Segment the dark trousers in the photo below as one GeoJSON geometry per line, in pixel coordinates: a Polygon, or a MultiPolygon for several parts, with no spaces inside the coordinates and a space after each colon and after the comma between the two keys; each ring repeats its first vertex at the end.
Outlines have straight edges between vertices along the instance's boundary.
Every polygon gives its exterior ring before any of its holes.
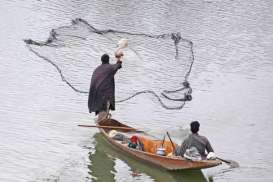
{"type": "Polygon", "coordinates": [[[107,106],[105,111],[103,110],[104,111],[100,111],[96,114],[98,114],[97,122],[102,121],[100,120],[107,119],[108,118],[110,114],[109,115],[110,108],[109,110],[110,104],[110,103],[111,102],[107,101],[107,106]]]}

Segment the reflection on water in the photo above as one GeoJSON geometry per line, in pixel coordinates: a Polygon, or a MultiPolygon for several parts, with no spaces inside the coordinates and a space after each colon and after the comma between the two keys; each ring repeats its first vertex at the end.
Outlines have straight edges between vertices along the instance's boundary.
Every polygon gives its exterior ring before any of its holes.
{"type": "Polygon", "coordinates": [[[90,154],[91,165],[89,166],[90,174],[94,177],[93,181],[105,181],[109,182],[114,181],[120,176],[120,181],[130,181],[129,179],[140,181],[148,181],[185,182],[207,182],[207,180],[203,174],[201,170],[195,170],[183,171],[171,172],[161,169],[159,169],[153,166],[145,164],[141,162],[131,158],[127,156],[110,146],[110,145],[102,135],[99,133],[94,136],[96,143],[95,152],[90,154]],[[116,165],[122,165],[123,168],[115,168],[116,165]],[[128,169],[124,172],[124,167],[126,170],[126,165],[128,169]],[[130,177],[126,176],[130,174],[130,177]],[[121,172],[118,170],[122,170],[121,172]]]}

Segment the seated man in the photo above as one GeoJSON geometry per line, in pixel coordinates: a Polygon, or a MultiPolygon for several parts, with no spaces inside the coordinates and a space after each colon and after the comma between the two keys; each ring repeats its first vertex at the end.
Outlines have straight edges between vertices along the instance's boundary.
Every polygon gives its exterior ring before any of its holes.
{"type": "Polygon", "coordinates": [[[214,152],[212,147],[211,147],[210,143],[207,138],[198,134],[199,128],[200,125],[198,121],[193,121],[190,125],[192,134],[189,135],[188,138],[185,139],[182,144],[181,147],[177,147],[176,152],[175,150],[175,155],[179,155],[186,158],[190,159],[192,158],[197,160],[206,159],[207,154],[205,153],[213,152],[214,152]]]}

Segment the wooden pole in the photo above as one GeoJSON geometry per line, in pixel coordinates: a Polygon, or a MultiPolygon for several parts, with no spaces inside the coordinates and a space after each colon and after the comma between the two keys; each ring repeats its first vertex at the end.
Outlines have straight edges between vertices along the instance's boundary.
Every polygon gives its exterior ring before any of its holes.
{"type": "Polygon", "coordinates": [[[112,129],[116,129],[127,130],[131,131],[129,130],[139,132],[145,132],[137,129],[136,129],[128,127],[124,127],[114,126],[104,126],[90,125],[79,125],[77,126],[84,127],[94,127],[99,128],[112,129]]]}
{"type": "Polygon", "coordinates": [[[170,140],[171,144],[172,144],[173,150],[174,152],[176,149],[176,148],[173,142],[172,141],[170,136],[168,132],[167,131],[167,135],[170,140]]]}

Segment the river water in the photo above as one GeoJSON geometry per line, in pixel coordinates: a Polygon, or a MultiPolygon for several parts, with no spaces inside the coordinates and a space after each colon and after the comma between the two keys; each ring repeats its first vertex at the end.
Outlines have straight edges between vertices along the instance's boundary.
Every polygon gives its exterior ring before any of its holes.
{"type": "MultiPolygon", "coordinates": [[[[2,86],[0,92],[0,181],[7,182],[59,181],[64,182],[87,181],[221,181],[272,181],[273,173],[272,139],[273,135],[271,123],[273,107],[273,71],[272,54],[273,48],[273,3],[269,0],[227,0],[167,1],[128,1],[24,0],[2,0],[0,4],[0,62],[0,82],[2,86]],[[104,142],[96,129],[79,128],[77,124],[93,124],[95,116],[88,113],[87,104],[87,95],[76,92],[63,82],[56,68],[30,51],[22,39],[46,40],[51,30],[63,26],[68,26],[74,18],[82,18],[95,27],[102,30],[107,29],[153,35],[157,35],[180,32],[183,38],[192,41],[195,60],[189,78],[193,91],[193,100],[187,103],[182,110],[168,110],[162,107],[153,96],[143,94],[125,102],[117,103],[117,110],[112,113],[113,117],[130,125],[146,130],[161,138],[167,130],[179,144],[191,121],[199,120],[201,124],[200,134],[207,136],[218,156],[236,161],[240,164],[240,168],[230,168],[226,165],[206,170],[177,173],[167,173],[133,160],[114,151],[104,142]]],[[[99,63],[99,56],[95,57],[98,61],[89,59],[92,51],[96,54],[95,47],[101,44],[95,41],[89,51],[78,51],[83,61],[59,57],[58,50],[46,56],[57,59],[63,65],[62,70],[66,77],[85,90],[89,89],[89,81],[93,68],[99,63]],[[70,64],[69,60],[77,62],[70,64]]],[[[139,62],[133,67],[125,52],[124,66],[116,76],[117,98],[122,99],[122,93],[139,86],[156,83],[160,88],[164,88],[166,83],[144,74],[136,77],[138,66],[144,67],[144,62],[139,62]]],[[[169,65],[165,64],[148,64],[155,74],[167,74],[165,68],[169,65]]],[[[154,54],[162,54],[160,47],[156,47],[154,54]]],[[[170,73],[178,71],[176,67],[168,67],[170,73]]],[[[76,55],[78,50],[72,48],[76,55]]],[[[146,50],[140,50],[143,55],[146,50]]]]}

